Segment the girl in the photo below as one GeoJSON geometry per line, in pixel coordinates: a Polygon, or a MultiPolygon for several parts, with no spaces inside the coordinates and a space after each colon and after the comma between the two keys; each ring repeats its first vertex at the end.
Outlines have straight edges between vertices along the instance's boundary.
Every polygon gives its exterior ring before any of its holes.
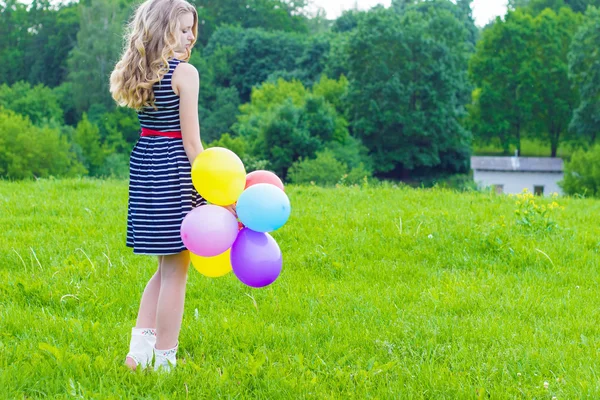
{"type": "Polygon", "coordinates": [[[110,90],[117,103],[137,110],[142,130],[141,135],[131,154],[126,244],[137,254],[157,255],[158,269],[148,282],[142,296],[136,324],[132,331],[130,350],[125,362],[131,369],[150,366],[154,355],[154,369],[175,367],[179,333],[182,321],[188,266],[191,259],[180,237],[180,226],[183,219],[192,208],[205,203],[194,189],[191,180],[191,164],[203,149],[200,138],[198,115],[199,76],[197,70],[187,62],[196,39],[198,19],[196,9],[185,0],[147,0],[138,7],[129,26],[124,52],[111,75],[110,90]]]}

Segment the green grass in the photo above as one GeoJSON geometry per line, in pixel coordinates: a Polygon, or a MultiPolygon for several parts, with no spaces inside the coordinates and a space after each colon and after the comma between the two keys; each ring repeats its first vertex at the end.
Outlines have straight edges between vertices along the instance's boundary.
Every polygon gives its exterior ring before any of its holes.
{"type": "Polygon", "coordinates": [[[180,362],[173,374],[131,373],[122,365],[142,288],[156,267],[154,258],[134,255],[124,245],[127,185],[124,181],[44,180],[35,182],[0,183],[0,398],[125,398],[172,399],[257,398],[261,399],[420,398],[598,398],[600,394],[600,302],[598,252],[600,248],[599,202],[588,199],[558,199],[564,210],[556,210],[553,217],[559,228],[551,233],[531,231],[516,224],[514,199],[489,193],[457,193],[440,189],[422,190],[388,186],[327,189],[312,187],[288,187],[293,213],[287,224],[273,234],[284,254],[283,274],[273,285],[259,290],[246,287],[232,275],[210,280],[191,269],[180,344],[180,362]]]}

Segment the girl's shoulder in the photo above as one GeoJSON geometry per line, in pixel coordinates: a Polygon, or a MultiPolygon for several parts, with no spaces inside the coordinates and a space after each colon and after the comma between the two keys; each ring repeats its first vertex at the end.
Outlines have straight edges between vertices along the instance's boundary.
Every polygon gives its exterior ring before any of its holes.
{"type": "Polygon", "coordinates": [[[198,72],[196,68],[191,64],[183,60],[177,59],[178,58],[174,58],[168,61],[171,63],[172,62],[175,67],[175,72],[176,70],[177,75],[182,75],[185,77],[189,75],[194,76],[194,75],[198,75],[198,72]]]}
{"type": "Polygon", "coordinates": [[[177,64],[173,72],[172,85],[174,88],[176,93],[179,94],[181,86],[189,87],[192,85],[195,87],[199,85],[199,74],[196,68],[191,64],[183,61],[177,64]]]}

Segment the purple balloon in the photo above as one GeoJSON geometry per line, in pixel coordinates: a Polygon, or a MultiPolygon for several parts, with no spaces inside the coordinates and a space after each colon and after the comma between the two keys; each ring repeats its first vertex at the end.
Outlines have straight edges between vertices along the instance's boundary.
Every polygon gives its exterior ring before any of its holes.
{"type": "Polygon", "coordinates": [[[282,254],[278,245],[274,239],[267,233],[256,232],[244,227],[238,234],[238,236],[232,247],[230,255],[232,268],[234,273],[241,282],[249,286],[257,288],[266,286],[274,282],[278,277],[281,271],[282,265],[282,254]]]}
{"type": "Polygon", "coordinates": [[[205,257],[212,257],[221,254],[231,247],[236,239],[238,232],[238,225],[237,220],[233,214],[225,208],[214,205],[204,205],[194,209],[186,215],[182,223],[180,231],[182,240],[188,250],[197,255],[205,257]]]}

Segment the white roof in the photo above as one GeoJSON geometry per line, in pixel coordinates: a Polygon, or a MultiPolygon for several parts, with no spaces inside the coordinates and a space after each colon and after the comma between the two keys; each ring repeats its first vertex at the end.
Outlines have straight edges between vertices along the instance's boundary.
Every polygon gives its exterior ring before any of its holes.
{"type": "Polygon", "coordinates": [[[471,159],[471,167],[473,170],[486,171],[504,171],[527,172],[563,172],[563,161],[561,158],[539,157],[507,157],[485,156],[473,156],[471,159]]]}

